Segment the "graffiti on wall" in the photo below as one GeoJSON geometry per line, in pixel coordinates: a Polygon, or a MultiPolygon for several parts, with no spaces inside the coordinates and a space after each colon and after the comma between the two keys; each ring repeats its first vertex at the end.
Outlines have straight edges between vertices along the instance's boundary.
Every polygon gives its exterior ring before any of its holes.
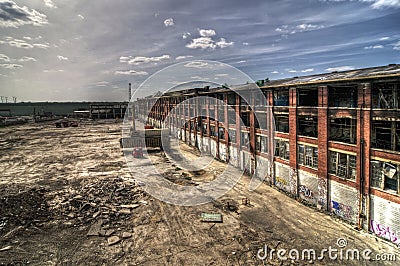
{"type": "Polygon", "coordinates": [[[379,236],[389,240],[396,244],[400,246],[400,239],[392,230],[389,226],[387,226],[380,224],[377,222],[373,220],[371,220],[371,228],[372,232],[379,236]]]}
{"type": "Polygon", "coordinates": [[[297,188],[297,169],[291,168],[290,167],[289,176],[289,187],[290,191],[292,194],[296,194],[297,188]]]}
{"type": "Polygon", "coordinates": [[[303,195],[307,198],[311,198],[310,199],[314,198],[313,193],[309,188],[303,185],[302,185],[300,186],[299,187],[299,193],[303,195]]]}
{"type": "Polygon", "coordinates": [[[276,185],[282,187],[287,185],[287,182],[284,178],[276,176],[278,177],[275,178],[276,182],[276,185]]]}
{"type": "Polygon", "coordinates": [[[327,208],[327,183],[325,179],[323,178],[319,178],[318,181],[318,197],[317,202],[318,206],[322,207],[323,208],[327,208]]]}
{"type": "Polygon", "coordinates": [[[354,212],[352,207],[338,202],[332,200],[331,202],[332,204],[332,210],[336,215],[341,217],[344,219],[348,220],[352,220],[353,216],[354,216],[354,212]]]}

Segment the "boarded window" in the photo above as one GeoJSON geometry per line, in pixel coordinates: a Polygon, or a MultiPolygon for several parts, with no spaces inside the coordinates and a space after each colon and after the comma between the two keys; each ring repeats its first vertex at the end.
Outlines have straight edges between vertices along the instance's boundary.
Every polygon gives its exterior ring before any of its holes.
{"type": "Polygon", "coordinates": [[[298,147],[298,164],[307,166],[318,169],[318,149],[319,148],[310,146],[299,144],[298,147]]]}

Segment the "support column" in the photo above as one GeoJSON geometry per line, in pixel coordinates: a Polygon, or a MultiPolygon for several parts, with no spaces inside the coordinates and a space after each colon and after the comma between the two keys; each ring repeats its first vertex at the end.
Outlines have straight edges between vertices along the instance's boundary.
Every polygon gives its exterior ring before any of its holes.
{"type": "Polygon", "coordinates": [[[290,88],[289,91],[289,162],[290,170],[289,175],[290,173],[289,181],[291,193],[296,196],[298,196],[298,185],[297,162],[297,88],[290,88]]]}
{"type": "Polygon", "coordinates": [[[254,94],[251,94],[250,103],[250,115],[249,113],[250,126],[249,130],[250,136],[250,152],[251,156],[250,167],[250,173],[252,176],[255,172],[256,162],[255,157],[256,159],[256,144],[255,125],[255,116],[254,112],[255,112],[254,108],[255,108],[254,94]]]}
{"type": "Polygon", "coordinates": [[[329,156],[328,145],[328,86],[320,86],[318,89],[318,191],[317,208],[324,210],[328,210],[329,203],[328,184],[328,160],[329,156]]]}
{"type": "Polygon", "coordinates": [[[357,150],[358,152],[356,162],[356,183],[359,190],[359,199],[358,222],[358,229],[361,229],[365,223],[366,229],[369,229],[370,205],[370,174],[371,172],[370,165],[371,130],[371,105],[372,101],[371,96],[371,83],[362,83],[358,85],[358,94],[357,127],[357,150]]]}
{"type": "Polygon", "coordinates": [[[229,129],[228,110],[228,94],[224,94],[224,129],[225,127],[224,133],[224,137],[226,145],[226,162],[229,162],[230,158],[229,139],[229,129]]]}

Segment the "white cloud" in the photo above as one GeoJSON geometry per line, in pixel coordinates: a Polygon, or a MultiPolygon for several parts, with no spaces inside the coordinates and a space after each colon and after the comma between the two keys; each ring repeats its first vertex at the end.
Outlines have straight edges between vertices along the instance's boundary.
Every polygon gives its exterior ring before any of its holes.
{"type": "Polygon", "coordinates": [[[192,40],[192,42],[186,45],[187,48],[194,49],[200,48],[201,49],[216,49],[217,47],[221,48],[225,48],[231,46],[233,46],[234,42],[227,42],[225,38],[219,38],[221,39],[217,42],[216,42],[210,37],[200,37],[192,40]]]}
{"type": "Polygon", "coordinates": [[[395,50],[400,50],[400,41],[396,42],[398,43],[393,44],[394,47],[392,48],[395,50]]]}
{"type": "Polygon", "coordinates": [[[178,56],[174,59],[179,60],[181,60],[189,58],[190,58],[194,57],[190,55],[186,56],[178,56]]]}
{"type": "MultiPolygon", "coordinates": [[[[358,0],[360,2],[362,2],[371,3],[371,7],[375,9],[380,9],[393,7],[394,8],[400,7],[400,1],[398,0],[358,0]]],[[[353,1],[357,1],[357,0],[322,0],[320,1],[327,2],[338,2],[353,1]]]]}
{"type": "Polygon", "coordinates": [[[52,0],[43,0],[46,6],[50,8],[56,8],[56,7],[53,2],[52,0]]]}
{"type": "Polygon", "coordinates": [[[120,58],[120,62],[122,63],[126,63],[136,65],[153,62],[154,63],[170,59],[170,55],[161,55],[163,56],[153,57],[149,57],[139,56],[135,57],[131,56],[121,56],[120,58]]]}
{"type": "Polygon", "coordinates": [[[46,15],[43,14],[33,9],[29,9],[28,7],[24,6],[21,7],[13,1],[9,0],[4,1],[0,2],[0,27],[12,27],[16,28],[23,25],[28,25],[41,26],[48,23],[46,15]]]}
{"type": "Polygon", "coordinates": [[[55,70],[43,70],[44,73],[51,73],[64,72],[64,70],[60,69],[59,70],[53,69],[55,70]]]}
{"type": "Polygon", "coordinates": [[[148,73],[144,71],[127,70],[126,70],[122,71],[115,71],[114,74],[117,75],[148,75],[148,73]]]}
{"type": "Polygon", "coordinates": [[[188,33],[184,33],[182,36],[182,39],[187,39],[190,35],[191,37],[191,33],[187,32],[188,33]]]}
{"type": "Polygon", "coordinates": [[[110,83],[106,81],[99,81],[101,82],[97,82],[95,85],[95,86],[100,87],[105,87],[109,85],[110,83]]]}
{"type": "Polygon", "coordinates": [[[10,58],[6,55],[2,54],[0,54],[0,62],[10,62],[10,58]]]}
{"type": "Polygon", "coordinates": [[[225,48],[231,46],[233,46],[234,42],[226,42],[225,38],[219,38],[221,39],[217,42],[216,43],[217,46],[221,48],[225,48]]]}
{"type": "Polygon", "coordinates": [[[16,64],[0,64],[0,68],[1,67],[8,69],[12,69],[24,67],[22,65],[16,64]]]}
{"type": "Polygon", "coordinates": [[[282,36],[285,36],[289,34],[293,34],[310,31],[316,30],[324,28],[324,26],[323,25],[309,24],[304,23],[302,24],[301,24],[293,26],[287,25],[283,25],[279,27],[276,28],[275,31],[280,33],[284,35],[282,36]]]}
{"type": "Polygon", "coordinates": [[[247,46],[250,44],[247,42],[243,42],[242,45],[247,46]]]}
{"type": "Polygon", "coordinates": [[[400,7],[400,1],[398,0],[361,0],[364,2],[373,2],[373,4],[371,6],[372,8],[377,9],[387,8],[392,7],[397,8],[395,7],[400,7]]]}
{"type": "Polygon", "coordinates": [[[167,27],[174,26],[175,24],[173,18],[169,18],[164,21],[164,25],[167,27]]]}
{"type": "Polygon", "coordinates": [[[215,30],[211,29],[200,29],[199,32],[200,36],[205,37],[211,37],[216,35],[216,34],[215,30]]]}
{"type": "Polygon", "coordinates": [[[382,41],[385,41],[390,39],[390,37],[386,37],[388,36],[384,37],[382,37],[378,40],[382,41]]]}
{"type": "Polygon", "coordinates": [[[315,70],[312,68],[308,68],[310,69],[301,70],[301,72],[305,73],[309,72],[313,72],[315,70]]]}
{"type": "Polygon", "coordinates": [[[34,47],[34,46],[23,40],[17,39],[15,39],[11,37],[6,37],[6,41],[7,40],[9,45],[13,47],[28,49],[30,49],[34,47]]]}
{"type": "Polygon", "coordinates": [[[239,60],[241,61],[236,62],[237,64],[246,63],[248,61],[244,60],[239,60]]]}
{"type": "Polygon", "coordinates": [[[81,19],[82,19],[82,20],[86,18],[82,15],[80,14],[76,15],[81,19]]]}
{"type": "Polygon", "coordinates": [[[57,57],[60,61],[64,61],[69,59],[68,58],[61,55],[58,55],[57,57]]]}
{"type": "Polygon", "coordinates": [[[379,44],[380,45],[376,45],[364,47],[364,49],[380,49],[384,48],[384,46],[379,44]]]}
{"type": "Polygon", "coordinates": [[[297,73],[297,71],[295,70],[286,70],[290,73],[297,73]]]}
{"type": "MultiPolygon", "coordinates": [[[[18,39],[13,38],[13,37],[8,36],[6,37],[5,38],[6,42],[11,46],[14,47],[26,49],[31,49],[35,47],[45,49],[50,47],[50,44],[48,43],[39,43],[31,44],[24,40],[18,39]]],[[[31,37],[23,37],[28,40],[31,37]]]]}
{"type": "Polygon", "coordinates": [[[352,66],[340,66],[338,67],[334,67],[325,69],[326,71],[330,72],[339,71],[337,72],[342,71],[346,71],[356,69],[352,66]]]}
{"type": "Polygon", "coordinates": [[[216,45],[214,40],[211,39],[213,38],[207,37],[200,37],[192,40],[192,42],[186,45],[187,48],[194,49],[200,48],[201,49],[208,49],[206,48],[215,49],[216,47],[216,45]]]}
{"type": "Polygon", "coordinates": [[[215,76],[220,77],[228,76],[228,74],[224,73],[220,73],[222,74],[215,74],[215,76]]]}
{"type": "Polygon", "coordinates": [[[34,62],[38,60],[34,59],[36,58],[30,57],[25,56],[18,60],[20,62],[25,62],[34,61],[34,62]]]}
{"type": "Polygon", "coordinates": [[[207,62],[199,61],[193,61],[191,62],[190,62],[184,65],[185,67],[200,68],[207,68],[209,66],[207,62]]]}
{"type": "Polygon", "coordinates": [[[279,72],[277,71],[272,71],[271,74],[279,74],[279,72]]]}
{"type": "Polygon", "coordinates": [[[49,48],[50,46],[50,44],[48,43],[35,43],[37,44],[33,44],[33,46],[38,48],[45,49],[49,48]]]}

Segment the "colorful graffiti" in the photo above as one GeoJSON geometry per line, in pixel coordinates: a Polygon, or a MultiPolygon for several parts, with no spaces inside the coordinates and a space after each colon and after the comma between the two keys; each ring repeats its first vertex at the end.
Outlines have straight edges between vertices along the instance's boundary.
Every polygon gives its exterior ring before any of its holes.
{"type": "Polygon", "coordinates": [[[303,195],[307,198],[312,198],[310,199],[314,198],[313,193],[309,188],[303,185],[302,185],[300,186],[299,187],[299,193],[303,195]]]}
{"type": "Polygon", "coordinates": [[[276,177],[276,180],[275,178],[277,185],[281,184],[279,185],[286,186],[287,184],[287,182],[284,178],[280,177],[276,177]]]}
{"type": "Polygon", "coordinates": [[[332,204],[332,211],[337,215],[347,220],[352,220],[353,216],[354,216],[354,212],[352,207],[332,200],[331,202],[332,204]]]}
{"type": "Polygon", "coordinates": [[[384,226],[373,220],[371,220],[371,231],[377,235],[384,238],[389,240],[398,245],[400,245],[400,238],[393,232],[389,226],[384,226]]]}
{"type": "Polygon", "coordinates": [[[317,205],[322,208],[325,209],[327,208],[327,183],[325,179],[323,178],[319,178],[318,181],[318,194],[317,205]]]}

